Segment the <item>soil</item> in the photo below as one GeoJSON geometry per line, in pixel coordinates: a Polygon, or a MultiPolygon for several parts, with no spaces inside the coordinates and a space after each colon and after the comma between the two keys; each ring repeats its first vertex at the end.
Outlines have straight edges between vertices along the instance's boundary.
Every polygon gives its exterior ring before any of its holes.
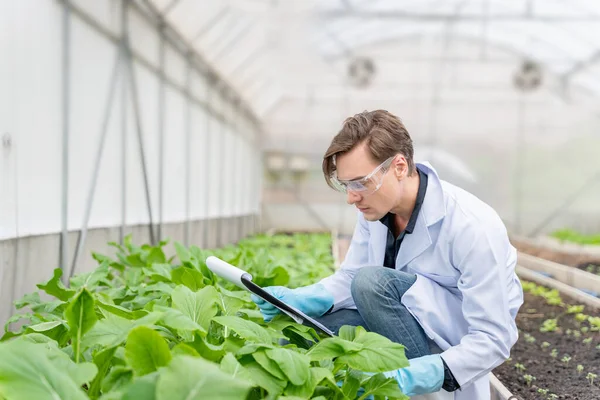
{"type": "MultiPolygon", "coordinates": [[[[525,300],[517,317],[517,324],[519,328],[519,338],[511,352],[511,359],[495,369],[494,373],[517,398],[525,400],[550,398],[538,393],[538,389],[547,389],[549,393],[557,394],[559,399],[596,400],[600,399],[600,350],[596,347],[600,345],[600,332],[589,331],[582,333],[580,329],[584,326],[590,326],[587,322],[580,324],[575,320],[573,315],[564,313],[565,307],[548,305],[544,298],[525,292],[525,300]],[[540,327],[544,320],[558,317],[558,329],[553,332],[540,332],[540,327]],[[586,377],[589,372],[599,375],[591,385],[586,377]],[[523,376],[528,374],[536,378],[529,387],[523,376]],[[516,367],[518,363],[526,369],[522,372],[516,367]],[[583,372],[576,371],[578,364],[583,366],[583,372]],[[558,356],[552,358],[551,354],[555,348],[558,356]],[[587,344],[582,341],[592,337],[591,343],[587,344]],[[568,362],[562,361],[565,356],[572,357],[568,362]],[[545,347],[541,345],[547,341],[551,346],[545,347]]],[[[591,316],[600,316],[600,310],[593,310],[586,307],[584,313],[591,316]]],[[[564,302],[569,303],[569,299],[561,295],[564,302]]],[[[577,305],[573,300],[570,305],[577,305]]]]}

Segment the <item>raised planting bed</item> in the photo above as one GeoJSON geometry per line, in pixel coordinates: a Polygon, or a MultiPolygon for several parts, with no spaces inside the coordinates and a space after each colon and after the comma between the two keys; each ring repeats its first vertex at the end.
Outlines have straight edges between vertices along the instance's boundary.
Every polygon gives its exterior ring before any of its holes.
{"type": "Polygon", "coordinates": [[[600,399],[600,326],[600,310],[580,304],[554,290],[524,280],[525,301],[517,317],[520,336],[512,350],[510,359],[495,369],[494,373],[515,396],[524,400],[535,399],[562,399],[595,400],[600,399]]]}
{"type": "Polygon", "coordinates": [[[580,251],[580,249],[561,247],[551,243],[543,243],[521,238],[511,238],[511,243],[516,247],[518,251],[523,253],[568,266],[577,268],[584,271],[600,275],[600,256],[597,252],[585,251],[580,251]]]}

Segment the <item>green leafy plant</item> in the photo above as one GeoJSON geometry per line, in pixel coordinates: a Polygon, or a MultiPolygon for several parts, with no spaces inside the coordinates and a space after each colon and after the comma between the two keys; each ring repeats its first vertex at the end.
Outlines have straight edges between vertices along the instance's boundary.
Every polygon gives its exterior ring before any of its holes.
{"type": "Polygon", "coordinates": [[[514,366],[518,371],[523,372],[527,369],[526,368],[523,364],[519,363],[516,363],[514,366]]]}
{"type": "Polygon", "coordinates": [[[548,399],[554,400],[559,398],[559,396],[555,394],[552,393],[548,395],[548,399]]]}
{"type": "Polygon", "coordinates": [[[546,319],[542,324],[541,328],[540,326],[540,331],[543,332],[552,332],[556,331],[558,327],[557,320],[558,319],[546,319]]]}
{"type": "Polygon", "coordinates": [[[560,360],[568,366],[568,364],[572,358],[570,356],[566,355],[560,360]]]}
{"type": "Polygon", "coordinates": [[[583,365],[579,364],[580,365],[577,365],[576,369],[579,375],[580,374],[582,373],[584,369],[583,365]]]}
{"type": "Polygon", "coordinates": [[[550,354],[551,357],[556,358],[557,358],[558,354],[558,350],[557,349],[553,349],[550,354]]]}
{"type": "Polygon", "coordinates": [[[537,379],[533,376],[528,374],[524,375],[523,376],[523,377],[527,385],[527,386],[531,386],[531,385],[534,379],[535,380],[537,379]]]}
{"type": "Polygon", "coordinates": [[[541,347],[545,349],[549,347],[550,347],[550,343],[545,341],[541,344],[541,347]]]}
{"type": "Polygon", "coordinates": [[[547,389],[538,388],[537,390],[537,394],[538,393],[546,398],[548,394],[549,390],[547,389]]]}
{"type": "Polygon", "coordinates": [[[593,385],[594,383],[594,379],[598,378],[597,377],[597,374],[591,373],[591,372],[587,374],[586,378],[590,383],[590,385],[593,385]]]}
{"type": "Polygon", "coordinates": [[[254,281],[263,286],[275,285],[300,286],[315,282],[333,271],[330,235],[261,235],[221,249],[204,250],[175,243],[171,251],[166,240],[155,246],[133,244],[129,235],[122,244],[110,243],[115,250],[115,257],[92,253],[100,265],[94,271],[72,277],[65,286],[61,280],[61,269],[55,270],[51,278],[37,287],[52,299],[43,301],[39,292],[28,294],[14,304],[21,312],[9,320],[0,343],[0,399],[27,398],[78,399],[147,399],[166,400],[203,399],[324,398],[338,400],[370,397],[405,399],[394,379],[385,377],[382,373],[408,365],[403,346],[360,327],[342,327],[339,337],[328,338],[282,314],[267,324],[247,293],[213,275],[205,264],[206,256],[215,255],[250,272],[254,281]],[[21,322],[19,329],[9,329],[17,321],[21,322]]]}
{"type": "Polygon", "coordinates": [[[592,336],[591,338],[590,336],[589,338],[587,338],[582,341],[585,345],[590,346],[593,340],[592,336]]]}
{"type": "Polygon", "coordinates": [[[589,332],[589,328],[587,327],[580,327],[582,328],[580,330],[582,334],[585,334],[589,332]]]}
{"type": "Polygon", "coordinates": [[[536,342],[536,338],[531,335],[527,333],[525,333],[524,336],[527,343],[532,343],[536,342]]]}

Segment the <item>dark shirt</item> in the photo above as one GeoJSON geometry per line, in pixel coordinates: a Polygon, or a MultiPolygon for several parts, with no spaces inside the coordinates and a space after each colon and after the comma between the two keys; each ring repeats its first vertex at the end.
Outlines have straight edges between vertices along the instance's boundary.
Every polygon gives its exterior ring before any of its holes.
{"type": "MultiPolygon", "coordinates": [[[[403,240],[406,234],[411,234],[416,224],[417,218],[424,200],[426,192],[428,180],[428,176],[419,169],[417,169],[419,176],[419,184],[415,206],[412,212],[408,223],[405,229],[395,238],[394,236],[395,214],[389,212],[379,220],[384,225],[388,228],[384,261],[384,267],[395,269],[395,262],[403,240]]],[[[455,378],[443,359],[442,360],[444,367],[444,380],[442,388],[447,391],[451,392],[458,389],[459,385],[455,378]]]]}
{"type": "Polygon", "coordinates": [[[419,176],[419,184],[415,206],[408,223],[405,229],[395,238],[394,236],[395,214],[388,212],[385,216],[380,219],[380,222],[385,225],[388,229],[385,254],[384,259],[384,266],[390,268],[395,269],[395,262],[403,240],[406,234],[411,234],[413,231],[416,224],[417,218],[425,197],[428,179],[427,174],[418,169],[417,169],[419,176]]]}

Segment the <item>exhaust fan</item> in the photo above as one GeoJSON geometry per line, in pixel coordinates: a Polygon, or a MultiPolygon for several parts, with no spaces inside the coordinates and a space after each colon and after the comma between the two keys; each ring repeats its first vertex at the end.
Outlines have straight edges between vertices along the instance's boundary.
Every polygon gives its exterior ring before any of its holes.
{"type": "Polygon", "coordinates": [[[374,62],[371,58],[365,57],[354,57],[350,62],[348,68],[348,77],[351,84],[356,87],[363,88],[368,87],[371,83],[374,77],[375,73],[375,66],[374,62]]]}
{"type": "Polygon", "coordinates": [[[519,67],[514,76],[513,82],[516,88],[521,91],[526,92],[532,91],[536,89],[541,85],[542,81],[542,72],[541,68],[539,64],[535,62],[530,60],[525,60],[519,67]]]}

